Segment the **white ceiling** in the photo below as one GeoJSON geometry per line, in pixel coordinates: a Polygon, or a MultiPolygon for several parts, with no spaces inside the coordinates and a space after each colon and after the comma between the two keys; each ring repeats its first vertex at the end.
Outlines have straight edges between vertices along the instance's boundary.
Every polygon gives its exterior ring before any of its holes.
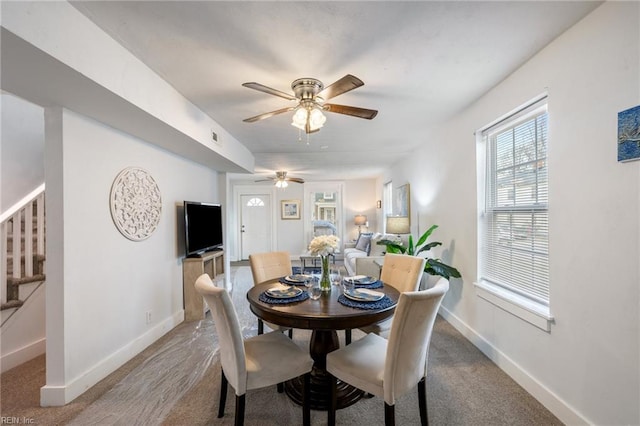
{"type": "Polygon", "coordinates": [[[429,128],[462,110],[506,77],[547,44],[600,4],[592,1],[432,2],[266,2],[83,1],[71,3],[154,70],[255,154],[256,172],[288,170],[290,175],[310,179],[325,178],[344,179],[374,176],[420,145],[443,142],[428,140],[429,128]],[[244,123],[242,119],[292,105],[290,101],[243,87],[241,83],[254,81],[291,94],[291,81],[303,77],[315,77],[327,85],[347,74],[353,74],[365,82],[364,86],[335,98],[330,102],[379,110],[378,116],[371,121],[327,112],[327,122],[321,131],[299,141],[299,131],[290,125],[292,112],[253,123],[244,123]]]}

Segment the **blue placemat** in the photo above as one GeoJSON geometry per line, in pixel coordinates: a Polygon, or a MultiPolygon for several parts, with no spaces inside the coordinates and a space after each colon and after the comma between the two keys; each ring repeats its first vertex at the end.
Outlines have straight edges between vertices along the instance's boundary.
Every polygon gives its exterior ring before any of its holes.
{"type": "Polygon", "coordinates": [[[357,301],[350,299],[343,295],[338,296],[338,302],[346,306],[354,308],[371,310],[378,309],[384,309],[392,306],[397,303],[393,301],[386,295],[378,301],[372,302],[363,302],[357,301]]]}
{"type": "Polygon", "coordinates": [[[307,291],[303,291],[300,295],[290,298],[274,298],[269,296],[263,291],[259,296],[259,301],[270,304],[286,304],[308,300],[309,296],[307,291]]]}

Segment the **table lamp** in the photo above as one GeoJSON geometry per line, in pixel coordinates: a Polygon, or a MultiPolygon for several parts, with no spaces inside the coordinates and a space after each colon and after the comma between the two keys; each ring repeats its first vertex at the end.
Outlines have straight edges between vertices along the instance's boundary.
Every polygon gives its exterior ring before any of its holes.
{"type": "Polygon", "coordinates": [[[401,234],[410,234],[410,222],[408,216],[387,216],[386,221],[386,232],[390,234],[395,234],[399,236],[401,234]]]}
{"type": "Polygon", "coordinates": [[[361,227],[367,223],[367,217],[366,215],[362,215],[358,214],[360,215],[355,215],[354,219],[354,223],[357,227],[358,225],[358,233],[361,234],[361,227]]]}

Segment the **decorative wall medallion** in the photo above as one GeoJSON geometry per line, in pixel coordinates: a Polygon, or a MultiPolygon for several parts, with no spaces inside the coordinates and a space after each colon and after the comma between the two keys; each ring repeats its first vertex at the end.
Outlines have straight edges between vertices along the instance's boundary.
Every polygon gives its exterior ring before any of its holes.
{"type": "Polygon", "coordinates": [[[113,182],[110,195],[110,206],[112,218],[115,225],[122,235],[133,241],[141,241],[149,237],[157,228],[161,215],[161,196],[159,188],[152,176],[146,170],[136,167],[128,167],[120,172],[113,182]]]}

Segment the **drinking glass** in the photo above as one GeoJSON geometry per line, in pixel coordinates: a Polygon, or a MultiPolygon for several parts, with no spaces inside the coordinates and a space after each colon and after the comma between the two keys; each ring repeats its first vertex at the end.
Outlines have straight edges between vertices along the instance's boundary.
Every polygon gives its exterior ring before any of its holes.
{"type": "Polygon", "coordinates": [[[307,288],[308,293],[310,298],[313,300],[317,300],[321,297],[322,291],[320,287],[320,280],[315,278],[311,280],[311,286],[307,288]]]}
{"type": "Polygon", "coordinates": [[[315,278],[314,277],[310,275],[306,275],[304,279],[304,284],[307,290],[308,291],[310,292],[311,287],[312,287],[315,280],[315,278]]]}
{"type": "Polygon", "coordinates": [[[331,278],[332,284],[337,286],[341,285],[342,280],[342,276],[340,268],[336,268],[331,270],[330,276],[331,278]]]}

